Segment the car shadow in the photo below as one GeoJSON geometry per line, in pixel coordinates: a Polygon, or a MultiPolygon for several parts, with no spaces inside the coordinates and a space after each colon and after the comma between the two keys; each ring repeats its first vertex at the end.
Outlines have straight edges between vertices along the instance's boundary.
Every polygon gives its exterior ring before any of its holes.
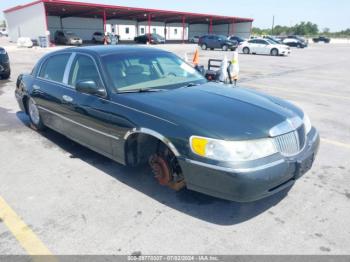
{"type": "MultiPolygon", "coordinates": [[[[287,195],[290,187],[274,195],[258,201],[247,203],[240,203],[228,201],[209,196],[189,190],[185,188],[177,192],[165,187],[159,185],[153,177],[151,170],[147,167],[132,168],[121,165],[83,146],[50,129],[47,129],[40,133],[48,140],[45,146],[58,147],[69,153],[69,158],[78,158],[100,170],[117,180],[143,193],[146,197],[150,197],[159,202],[169,207],[196,218],[211,223],[221,225],[232,225],[241,223],[258,216],[279,203],[287,195]]],[[[29,120],[26,114],[22,112],[17,112],[17,118],[26,126],[30,128],[29,120]]]]}

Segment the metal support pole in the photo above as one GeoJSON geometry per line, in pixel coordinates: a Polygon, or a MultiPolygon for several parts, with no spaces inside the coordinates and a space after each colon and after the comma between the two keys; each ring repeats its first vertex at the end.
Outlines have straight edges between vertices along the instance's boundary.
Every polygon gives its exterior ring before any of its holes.
{"type": "Polygon", "coordinates": [[[104,34],[106,34],[106,21],[107,19],[106,15],[106,11],[104,8],[103,17],[103,24],[104,34]]]}
{"type": "MultiPolygon", "coordinates": [[[[45,34],[47,41],[48,45],[51,46],[51,40],[49,28],[48,19],[48,14],[49,16],[47,9],[46,10],[46,5],[44,4],[45,20],[45,28],[46,30],[45,34]]],[[[19,36],[21,36],[20,29],[21,28],[18,28],[19,32],[19,36]]]]}
{"type": "Polygon", "coordinates": [[[213,31],[213,18],[211,17],[210,19],[209,32],[211,35],[213,31]]]}
{"type": "Polygon", "coordinates": [[[185,16],[183,16],[182,19],[182,42],[184,45],[185,41],[185,16]]]}
{"type": "Polygon", "coordinates": [[[148,40],[150,44],[151,42],[151,14],[148,14],[148,40]]]}
{"type": "Polygon", "coordinates": [[[235,25],[235,19],[233,19],[232,24],[232,35],[235,35],[235,30],[236,32],[235,28],[236,30],[235,25]]]}
{"type": "Polygon", "coordinates": [[[63,30],[63,23],[61,15],[60,18],[60,29],[63,30]]]}

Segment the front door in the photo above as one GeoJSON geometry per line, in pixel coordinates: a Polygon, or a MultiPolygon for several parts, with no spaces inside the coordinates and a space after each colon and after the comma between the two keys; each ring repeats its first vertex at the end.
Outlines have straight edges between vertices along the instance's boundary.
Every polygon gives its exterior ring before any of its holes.
{"type": "Polygon", "coordinates": [[[72,64],[68,79],[68,86],[74,89],[75,93],[74,109],[71,113],[74,128],[73,132],[76,140],[81,143],[104,155],[109,156],[113,156],[112,145],[113,140],[119,140],[118,137],[111,135],[111,125],[110,121],[111,115],[109,112],[110,108],[110,102],[102,96],[82,93],[75,90],[76,84],[82,81],[93,81],[101,88],[105,89],[103,82],[96,64],[93,57],[85,54],[76,54],[76,55],[72,64]]]}

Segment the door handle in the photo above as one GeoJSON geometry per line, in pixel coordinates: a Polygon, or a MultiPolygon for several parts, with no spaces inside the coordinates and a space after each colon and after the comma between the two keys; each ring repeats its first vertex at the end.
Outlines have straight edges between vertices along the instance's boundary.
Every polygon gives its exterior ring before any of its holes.
{"type": "Polygon", "coordinates": [[[64,101],[69,103],[73,102],[73,98],[69,96],[65,95],[63,95],[62,98],[64,101]]]}

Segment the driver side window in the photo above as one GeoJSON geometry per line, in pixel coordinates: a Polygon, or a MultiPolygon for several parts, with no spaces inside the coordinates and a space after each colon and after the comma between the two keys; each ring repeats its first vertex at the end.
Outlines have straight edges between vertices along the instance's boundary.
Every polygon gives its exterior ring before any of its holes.
{"type": "Polygon", "coordinates": [[[91,57],[84,55],[82,55],[78,54],[75,59],[72,65],[70,73],[69,78],[68,84],[73,87],[75,88],[75,87],[78,82],[85,81],[94,81],[99,88],[103,88],[102,80],[101,79],[97,68],[94,62],[91,57]]]}

